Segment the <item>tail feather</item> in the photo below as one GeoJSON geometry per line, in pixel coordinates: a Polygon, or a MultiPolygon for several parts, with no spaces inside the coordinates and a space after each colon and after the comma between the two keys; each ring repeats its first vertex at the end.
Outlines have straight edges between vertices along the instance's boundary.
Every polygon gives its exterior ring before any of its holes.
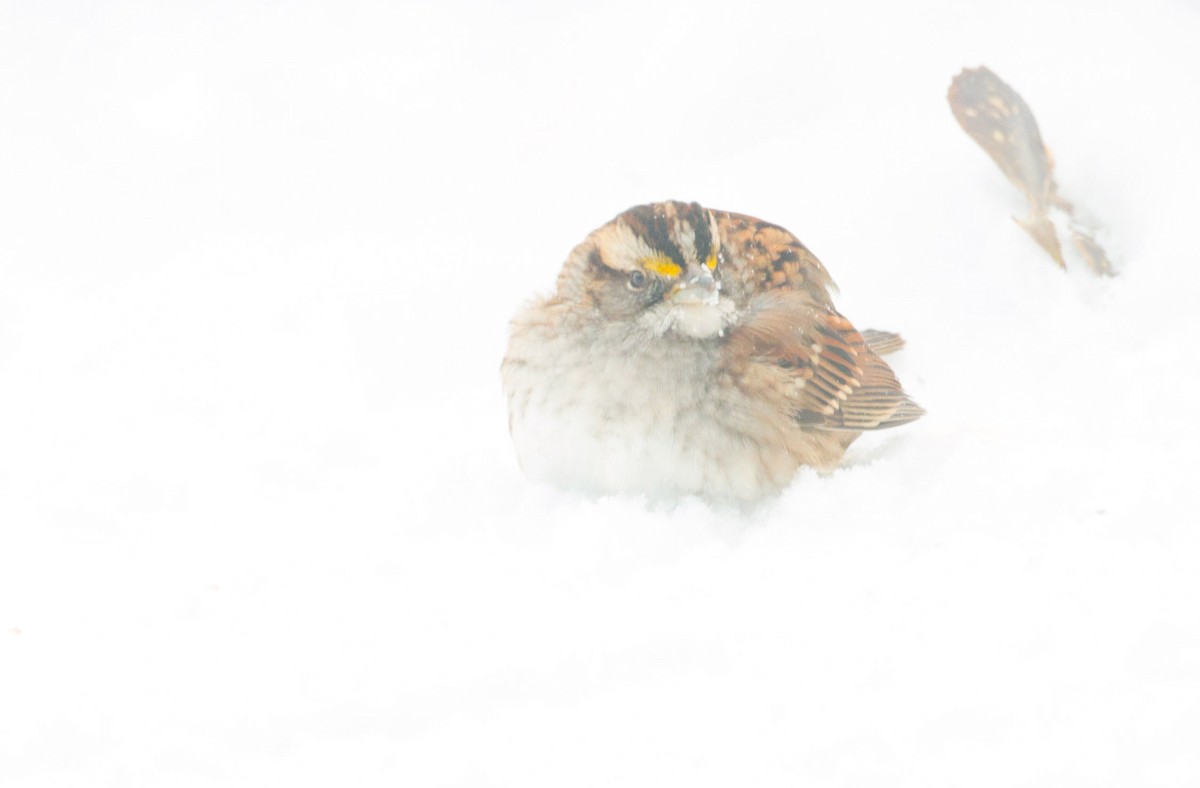
{"type": "Polygon", "coordinates": [[[906,344],[904,339],[899,334],[891,332],[872,329],[867,329],[861,332],[868,347],[878,355],[886,355],[902,349],[906,344]]]}

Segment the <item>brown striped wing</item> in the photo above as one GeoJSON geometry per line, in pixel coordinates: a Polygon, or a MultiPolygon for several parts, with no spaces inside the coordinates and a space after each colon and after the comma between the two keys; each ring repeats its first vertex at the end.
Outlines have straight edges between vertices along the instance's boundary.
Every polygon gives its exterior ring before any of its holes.
{"type": "Polygon", "coordinates": [[[859,431],[897,426],[917,419],[925,412],[906,395],[890,367],[879,356],[904,346],[900,335],[872,330],[866,337],[833,308],[829,290],[834,285],[824,266],[794,235],[782,228],[745,215],[715,212],[723,243],[722,281],[732,284],[745,308],[742,322],[728,337],[729,356],[745,370],[756,364],[753,373],[761,373],[764,367],[778,371],[772,374],[747,374],[743,379],[755,385],[772,386],[799,425],[816,429],[859,431]]]}
{"type": "Polygon", "coordinates": [[[770,377],[747,375],[745,379],[776,386],[776,392],[800,426],[817,429],[859,431],[897,426],[917,419],[925,412],[906,395],[892,370],[845,317],[830,308],[811,304],[791,293],[776,291],[757,298],[743,323],[730,334],[729,349],[733,357],[745,359],[745,365],[762,365],[779,371],[770,377]]]}
{"type": "Polygon", "coordinates": [[[982,66],[975,69],[964,69],[953,81],[949,90],[948,99],[954,116],[961,126],[987,153],[1006,175],[1028,198],[1035,213],[1043,215],[1055,199],[1055,187],[1051,173],[1052,166],[1032,112],[1020,95],[990,70],[982,66]]]}
{"type": "Polygon", "coordinates": [[[791,290],[803,294],[817,302],[832,306],[828,290],[836,288],[829,274],[815,255],[791,233],[782,227],[748,216],[729,212],[713,211],[719,231],[722,253],[720,264],[723,290],[728,288],[735,299],[743,301],[758,293],[778,289],[791,290]]]}

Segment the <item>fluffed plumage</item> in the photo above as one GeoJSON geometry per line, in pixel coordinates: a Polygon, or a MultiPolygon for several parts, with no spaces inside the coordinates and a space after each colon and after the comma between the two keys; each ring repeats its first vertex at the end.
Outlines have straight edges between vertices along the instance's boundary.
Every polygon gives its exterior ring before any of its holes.
{"type": "Polygon", "coordinates": [[[924,412],[903,391],[893,371],[880,356],[904,345],[899,335],[876,331],[860,332],[832,306],[830,276],[818,259],[786,229],[754,218],[678,201],[632,207],[589,235],[566,259],[554,295],[530,303],[515,316],[501,372],[508,403],[510,428],[521,465],[530,477],[596,492],[634,492],[662,498],[693,494],[715,499],[755,500],[782,490],[800,466],[832,469],[861,431],[897,426],[918,419],[924,412]]]}

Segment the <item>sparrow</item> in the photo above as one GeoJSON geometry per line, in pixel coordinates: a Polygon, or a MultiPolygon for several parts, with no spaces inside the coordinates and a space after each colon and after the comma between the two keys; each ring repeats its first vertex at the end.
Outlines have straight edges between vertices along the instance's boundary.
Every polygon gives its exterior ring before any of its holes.
{"type": "Polygon", "coordinates": [[[1066,266],[1054,219],[1059,217],[1070,233],[1075,250],[1094,273],[1104,276],[1115,276],[1116,272],[1112,262],[1096,238],[1096,229],[1077,217],[1073,205],[1059,194],[1054,175],[1054,159],[1043,140],[1031,108],[1015,90],[984,65],[974,69],[966,68],[953,79],[947,96],[953,115],[963,129],[993,160],[1005,175],[1026,197],[1030,205],[1030,215],[1026,218],[1013,217],[1062,269],[1066,266]]]}
{"type": "Polygon", "coordinates": [[[566,258],[552,295],[534,299],[515,314],[501,372],[511,435],[522,470],[532,479],[596,494],[634,493],[657,499],[694,495],[713,500],[757,501],[784,490],[801,466],[831,471],[861,432],[907,424],[925,413],[906,393],[882,355],[902,347],[903,340],[893,332],[859,331],[834,308],[830,294],[835,284],[818,258],[785,228],[751,217],[672,200],[630,208],[590,234],[566,258]]]}

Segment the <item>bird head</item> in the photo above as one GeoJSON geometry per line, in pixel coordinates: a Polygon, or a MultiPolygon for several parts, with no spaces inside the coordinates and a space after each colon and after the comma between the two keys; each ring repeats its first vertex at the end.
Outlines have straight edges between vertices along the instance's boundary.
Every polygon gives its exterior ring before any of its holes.
{"type": "Polygon", "coordinates": [[[695,339],[707,339],[721,335],[733,318],[734,303],[721,293],[721,264],[724,258],[716,214],[695,203],[663,202],[633,207],[592,233],[571,255],[558,281],[558,298],[593,307],[595,317],[655,336],[673,335],[695,339]]]}

